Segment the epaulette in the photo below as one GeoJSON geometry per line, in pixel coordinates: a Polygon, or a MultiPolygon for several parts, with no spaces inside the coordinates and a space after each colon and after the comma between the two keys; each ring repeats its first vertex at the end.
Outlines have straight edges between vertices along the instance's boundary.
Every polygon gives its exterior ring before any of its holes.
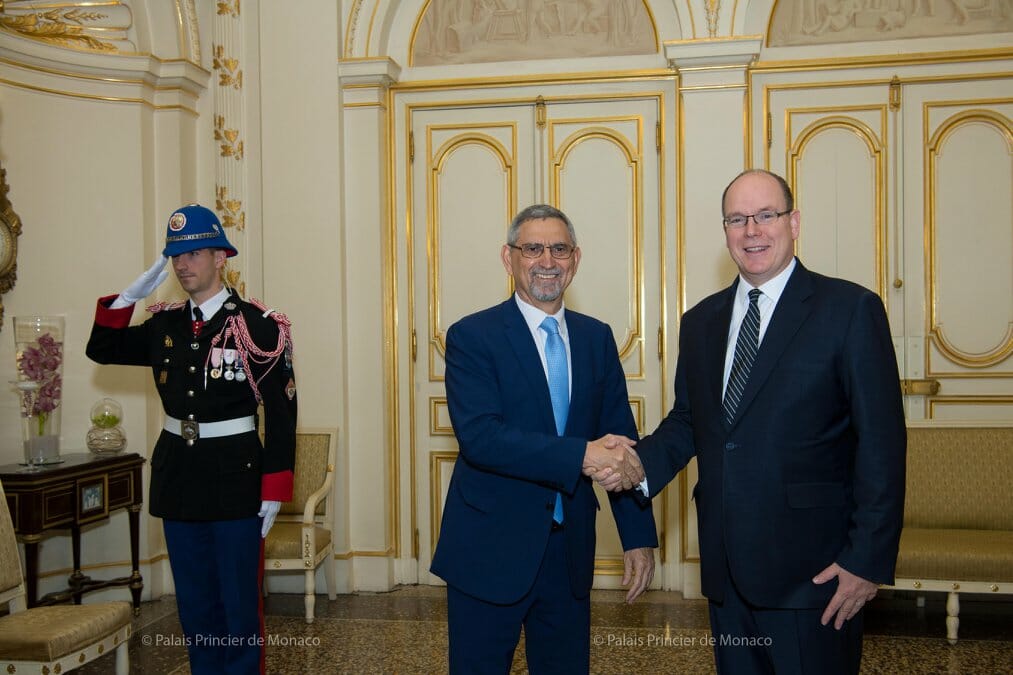
{"type": "Polygon", "coordinates": [[[168,302],[160,302],[147,307],[146,310],[151,313],[158,313],[164,311],[180,309],[188,304],[184,301],[170,303],[168,302]]]}
{"type": "Polygon", "coordinates": [[[286,315],[273,309],[267,308],[266,305],[256,298],[250,298],[250,304],[262,311],[262,315],[265,319],[269,317],[275,321],[280,326],[290,327],[291,323],[286,315]]]}

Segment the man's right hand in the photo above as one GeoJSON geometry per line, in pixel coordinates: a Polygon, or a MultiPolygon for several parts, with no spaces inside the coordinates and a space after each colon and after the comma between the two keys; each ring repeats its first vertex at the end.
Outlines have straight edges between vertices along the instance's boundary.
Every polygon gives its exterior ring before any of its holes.
{"type": "Polygon", "coordinates": [[[133,283],[120,293],[118,298],[111,304],[112,309],[127,307],[151,295],[160,284],[167,278],[170,271],[164,268],[168,259],[163,254],[152,266],[138,277],[133,283]]]}
{"type": "Polygon", "coordinates": [[[601,483],[605,489],[617,491],[631,489],[644,480],[644,472],[638,456],[633,449],[636,442],[622,435],[609,434],[599,439],[587,443],[583,466],[583,473],[601,483]]]}

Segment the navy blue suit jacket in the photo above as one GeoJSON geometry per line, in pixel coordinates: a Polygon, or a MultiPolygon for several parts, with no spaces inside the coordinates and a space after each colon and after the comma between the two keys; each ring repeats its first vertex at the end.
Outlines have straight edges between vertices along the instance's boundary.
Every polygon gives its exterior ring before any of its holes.
{"type": "MultiPolygon", "coordinates": [[[[513,296],[504,303],[466,317],[451,326],[447,334],[446,387],[450,415],[460,449],[446,497],[440,535],[430,570],[460,591],[488,602],[504,604],[520,600],[534,583],[550,534],[556,491],[563,494],[568,571],[573,594],[585,598],[592,585],[595,538],[595,517],[599,507],[590,479],[581,474],[586,442],[614,432],[636,438],[636,427],[630,410],[626,385],[610,327],[600,321],[567,309],[565,316],[572,360],[571,400],[565,435],[557,435],[546,377],[533,338],[513,296]]],[[[610,499],[624,549],[658,546],[652,510],[628,493],[610,499]]]]}
{"type": "Polygon", "coordinates": [[[722,413],[723,369],[736,284],[702,301],[682,317],[674,407],[656,431],[637,444],[652,495],[656,495],[695,454],[700,478],[693,491],[698,515],[702,589],[710,600],[721,601],[729,568],[740,594],[758,607],[809,608],[825,606],[837,584],[814,585],[810,579],[833,562],[870,582],[892,584],[903,513],[906,433],[896,361],[885,311],[878,296],[857,284],[812,273],[798,262],[771,317],[731,427],[722,413]]]}

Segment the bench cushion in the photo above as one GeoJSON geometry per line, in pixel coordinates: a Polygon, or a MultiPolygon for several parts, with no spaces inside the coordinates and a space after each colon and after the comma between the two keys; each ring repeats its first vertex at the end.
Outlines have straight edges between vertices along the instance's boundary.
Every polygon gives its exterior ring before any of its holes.
{"type": "Polygon", "coordinates": [[[999,582],[1013,582],[1013,532],[981,530],[931,529],[904,527],[901,534],[900,549],[896,569],[896,577],[906,579],[999,582]]]}
{"type": "Polygon", "coordinates": [[[0,618],[0,659],[50,662],[86,648],[132,622],[132,608],[130,603],[123,601],[75,605],[54,605],[30,609],[0,618]]]}
{"type": "Polygon", "coordinates": [[[1013,531],[1013,438],[1013,427],[913,427],[908,429],[907,472],[904,527],[1013,531]]]}

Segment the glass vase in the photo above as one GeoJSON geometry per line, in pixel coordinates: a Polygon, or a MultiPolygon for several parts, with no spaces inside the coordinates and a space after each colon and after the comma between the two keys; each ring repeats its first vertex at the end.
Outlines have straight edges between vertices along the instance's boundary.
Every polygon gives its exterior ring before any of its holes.
{"type": "Polygon", "coordinates": [[[64,354],[64,318],[57,316],[19,316],[13,318],[16,366],[18,387],[22,394],[22,427],[27,459],[29,453],[36,458],[36,463],[50,463],[59,461],[61,422],[62,378],[64,354]],[[27,397],[23,393],[32,390],[32,395],[27,397]]]}

